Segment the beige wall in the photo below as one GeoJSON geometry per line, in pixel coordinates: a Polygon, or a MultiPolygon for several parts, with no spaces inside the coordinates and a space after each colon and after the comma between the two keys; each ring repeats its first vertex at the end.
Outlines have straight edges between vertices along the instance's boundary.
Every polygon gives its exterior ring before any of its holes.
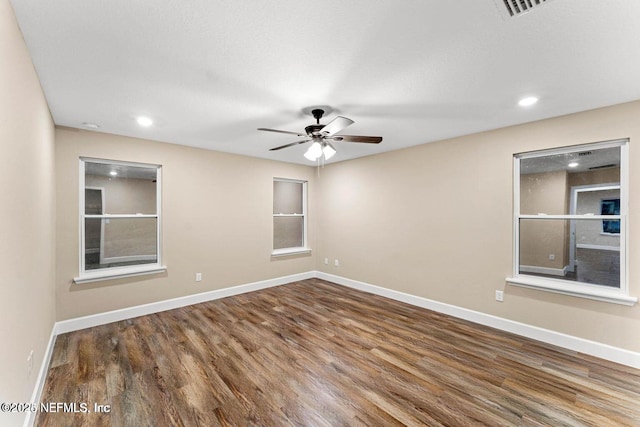
{"type": "MultiPolygon", "coordinates": [[[[58,320],[103,312],[313,270],[315,266],[315,252],[311,255],[271,258],[273,239],[273,177],[305,180],[309,182],[309,210],[314,211],[316,171],[309,167],[240,156],[144,140],[86,131],[58,128],[56,134],[57,244],[56,290],[58,305],[58,320]],[[78,163],[80,157],[88,157],[156,164],[162,165],[163,264],[167,266],[167,274],[144,276],[78,285],[72,283],[72,279],[78,276],[79,251],[78,198],[79,194],[78,163]],[[203,274],[202,282],[194,282],[197,271],[203,274]]],[[[311,245],[315,249],[314,216],[309,214],[309,237],[311,245]]]]}
{"type": "Polygon", "coordinates": [[[591,171],[574,173],[568,173],[568,183],[570,187],[576,186],[596,184],[615,183],[620,183],[620,168],[616,167],[611,168],[591,171]]]}
{"type": "MultiPolygon", "coordinates": [[[[636,146],[640,140],[640,101],[616,106],[414,147],[326,166],[320,173],[318,212],[319,247],[318,258],[340,259],[340,267],[318,263],[318,269],[368,283],[634,351],[640,351],[640,305],[628,307],[507,285],[504,279],[512,274],[513,251],[512,198],[513,153],[630,137],[630,162],[629,271],[631,294],[640,297],[640,265],[637,261],[640,248],[640,151],[636,146]],[[495,302],[495,289],[505,289],[505,302],[495,302]]],[[[394,144],[392,135],[387,135],[383,144],[394,144]]]]}
{"type": "MultiPolygon", "coordinates": [[[[0,351],[0,402],[29,402],[55,319],[54,274],[54,194],[54,130],[48,107],[9,2],[0,0],[0,157],[2,164],[0,171],[0,337],[2,344],[0,351]],[[27,356],[34,349],[33,372],[27,377],[27,356]]],[[[0,426],[21,425],[24,419],[24,413],[7,414],[0,412],[0,426]]]]}

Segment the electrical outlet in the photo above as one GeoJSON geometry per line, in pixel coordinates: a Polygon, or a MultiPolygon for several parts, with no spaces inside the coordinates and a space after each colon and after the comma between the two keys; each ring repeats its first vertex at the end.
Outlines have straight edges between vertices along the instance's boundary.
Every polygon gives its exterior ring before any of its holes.
{"type": "Polygon", "coordinates": [[[337,259],[334,260],[334,265],[335,267],[339,267],[340,265],[340,261],[337,259]]]}
{"type": "Polygon", "coordinates": [[[34,350],[31,350],[28,357],[27,358],[27,377],[30,377],[33,367],[33,360],[34,350]]]}
{"type": "Polygon", "coordinates": [[[329,259],[325,257],[324,260],[324,264],[327,265],[329,264],[329,259]]]}
{"type": "Polygon", "coordinates": [[[553,260],[551,261],[555,260],[555,254],[549,254],[549,260],[553,260]]]}
{"type": "Polygon", "coordinates": [[[202,281],[202,273],[196,273],[195,278],[196,281],[198,282],[202,281]]]}
{"type": "Polygon", "coordinates": [[[504,291],[500,290],[496,290],[495,293],[495,297],[496,301],[503,302],[504,300],[504,291]]]}

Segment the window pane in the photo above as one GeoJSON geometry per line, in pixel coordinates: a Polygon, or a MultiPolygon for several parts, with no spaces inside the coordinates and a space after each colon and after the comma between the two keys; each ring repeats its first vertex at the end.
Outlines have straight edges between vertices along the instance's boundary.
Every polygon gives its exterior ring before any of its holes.
{"type": "MultiPolygon", "coordinates": [[[[620,182],[620,147],[609,147],[611,148],[598,149],[569,153],[520,159],[520,213],[532,215],[542,213],[550,215],[572,214],[571,209],[571,195],[573,190],[591,186],[595,187],[620,182]]],[[[598,214],[599,207],[591,212],[598,214]]]]}
{"type": "Polygon", "coordinates": [[[297,247],[304,247],[303,237],[304,221],[303,217],[274,217],[274,249],[279,249],[297,247]]]}
{"type": "Polygon", "coordinates": [[[520,264],[518,268],[520,274],[524,274],[555,278],[585,283],[615,287],[620,288],[620,235],[606,235],[602,233],[602,220],[592,219],[564,220],[520,219],[520,250],[519,254],[520,264]]]}
{"type": "Polygon", "coordinates": [[[273,207],[273,214],[303,214],[303,182],[296,182],[280,181],[274,180],[273,185],[274,196],[273,207]]]}
{"type": "MultiPolygon", "coordinates": [[[[618,194],[618,198],[601,200],[601,215],[620,215],[620,199],[618,194]]],[[[603,233],[616,234],[620,234],[620,220],[602,220],[602,229],[603,233]]]]}
{"type": "Polygon", "coordinates": [[[142,264],[157,263],[157,218],[114,218],[106,219],[86,218],[85,223],[85,270],[91,270],[142,264]]]}
{"type": "Polygon", "coordinates": [[[85,201],[85,214],[93,214],[95,209],[90,208],[100,197],[102,214],[156,214],[156,191],[157,169],[153,168],[85,162],[85,199],[87,196],[87,192],[91,193],[85,201]]]}
{"type": "Polygon", "coordinates": [[[102,190],[100,189],[85,188],[85,215],[98,215],[103,213],[102,208],[102,190]]]}

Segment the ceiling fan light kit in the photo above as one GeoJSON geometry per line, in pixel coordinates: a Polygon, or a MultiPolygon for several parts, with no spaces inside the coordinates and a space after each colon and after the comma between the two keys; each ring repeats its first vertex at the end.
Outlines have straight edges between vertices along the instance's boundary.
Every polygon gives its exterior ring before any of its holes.
{"type": "Polygon", "coordinates": [[[321,157],[323,153],[322,151],[321,144],[318,142],[314,142],[309,148],[305,154],[304,155],[305,157],[311,161],[315,161],[321,157]]]}
{"type": "Polygon", "coordinates": [[[351,135],[338,135],[336,134],[355,122],[353,120],[340,116],[337,117],[325,125],[320,124],[320,120],[324,114],[324,110],[317,108],[311,111],[312,115],[316,119],[316,123],[305,127],[306,135],[301,133],[265,128],[258,128],[258,130],[296,135],[297,136],[306,137],[306,139],[270,149],[270,151],[278,150],[312,141],[314,142],[309,148],[304,155],[308,160],[315,162],[322,158],[326,161],[335,155],[337,151],[330,142],[381,143],[382,137],[363,136],[351,135]]]}
{"type": "Polygon", "coordinates": [[[329,160],[337,152],[329,143],[325,143],[323,149],[322,149],[325,160],[329,160]]]}
{"type": "Polygon", "coordinates": [[[304,155],[307,159],[314,162],[318,160],[323,157],[324,161],[328,160],[335,155],[337,151],[328,143],[326,142],[321,143],[316,141],[309,148],[304,155]]]}

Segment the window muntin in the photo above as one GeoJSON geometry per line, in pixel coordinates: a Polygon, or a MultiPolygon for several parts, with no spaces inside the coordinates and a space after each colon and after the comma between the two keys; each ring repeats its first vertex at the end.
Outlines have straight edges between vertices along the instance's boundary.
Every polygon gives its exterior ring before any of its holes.
{"type": "Polygon", "coordinates": [[[84,159],[80,160],[80,234],[80,277],[76,279],[77,283],[94,280],[157,271],[161,264],[160,249],[160,186],[161,166],[97,159],[84,159]]]}
{"type": "Polygon", "coordinates": [[[307,185],[306,181],[293,180],[278,178],[274,178],[273,185],[273,254],[275,255],[308,251],[307,245],[306,190],[307,185]]]}
{"type": "Polygon", "coordinates": [[[510,283],[591,298],[605,300],[609,298],[594,297],[594,294],[620,294],[627,303],[634,298],[628,296],[626,257],[627,155],[628,149],[626,140],[620,140],[514,155],[514,262],[514,276],[508,279],[510,283]],[[602,214],[601,200],[620,199],[618,212],[602,214]],[[603,233],[603,221],[615,222],[620,228],[620,233],[603,233]]]}

